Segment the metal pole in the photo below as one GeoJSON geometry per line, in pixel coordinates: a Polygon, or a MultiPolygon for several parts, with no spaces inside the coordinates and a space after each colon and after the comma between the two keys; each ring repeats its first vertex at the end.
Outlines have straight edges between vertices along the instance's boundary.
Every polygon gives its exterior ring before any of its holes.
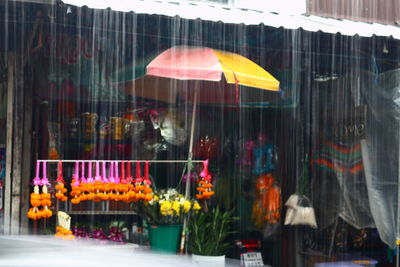
{"type": "MultiPolygon", "coordinates": [[[[194,161],[192,160],[193,152],[193,146],[194,132],[196,116],[197,108],[197,97],[198,93],[196,89],[195,91],[193,105],[193,109],[191,125],[190,136],[189,150],[188,154],[187,167],[187,175],[185,193],[185,199],[189,199],[190,194],[191,178],[192,163],[198,161],[194,161]]],[[[179,249],[180,254],[184,254],[185,245],[187,237],[186,232],[188,218],[189,217],[185,216],[183,226],[180,245],[180,251],[179,249]]]]}
{"type": "Polygon", "coordinates": [[[190,193],[190,185],[191,181],[190,177],[192,168],[192,163],[196,161],[192,161],[193,153],[193,146],[194,132],[196,116],[197,108],[197,97],[198,93],[196,89],[195,91],[193,105],[193,109],[191,125],[190,138],[189,149],[188,158],[187,163],[188,161],[187,173],[188,178],[186,180],[186,185],[185,196],[186,200],[189,197],[190,193]]]}
{"type": "MultiPolygon", "coordinates": [[[[37,160],[41,162],[52,163],[57,163],[61,161],[61,162],[66,163],[75,163],[76,161],[88,163],[87,162],[133,162],[140,162],[159,163],[185,163],[189,161],[187,160],[37,160]]],[[[202,160],[191,160],[191,162],[196,163],[200,163],[204,161],[202,160]]]]}

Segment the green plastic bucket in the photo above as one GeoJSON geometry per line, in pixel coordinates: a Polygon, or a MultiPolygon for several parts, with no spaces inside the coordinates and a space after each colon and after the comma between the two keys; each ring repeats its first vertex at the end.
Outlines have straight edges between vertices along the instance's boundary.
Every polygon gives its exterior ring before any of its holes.
{"type": "Polygon", "coordinates": [[[149,238],[151,249],[155,251],[175,254],[177,252],[182,230],[182,224],[176,224],[174,225],[150,225],[148,229],[149,229],[149,238]]]}

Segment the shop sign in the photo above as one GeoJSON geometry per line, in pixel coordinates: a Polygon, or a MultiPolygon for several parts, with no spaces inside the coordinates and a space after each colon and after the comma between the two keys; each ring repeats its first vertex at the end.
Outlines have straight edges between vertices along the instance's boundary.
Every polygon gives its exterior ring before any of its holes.
{"type": "Polygon", "coordinates": [[[366,106],[360,106],[347,110],[345,115],[341,114],[336,118],[334,119],[333,124],[333,134],[336,139],[343,140],[356,140],[365,139],[366,123],[366,110],[367,112],[366,106]]]}
{"type": "Polygon", "coordinates": [[[62,60],[63,63],[68,64],[74,64],[78,63],[80,58],[83,57],[89,59],[93,58],[97,51],[97,46],[94,46],[92,42],[85,38],[79,35],[56,34],[47,37],[45,42],[45,46],[46,56],[50,57],[52,56],[58,59],[62,60]]]}

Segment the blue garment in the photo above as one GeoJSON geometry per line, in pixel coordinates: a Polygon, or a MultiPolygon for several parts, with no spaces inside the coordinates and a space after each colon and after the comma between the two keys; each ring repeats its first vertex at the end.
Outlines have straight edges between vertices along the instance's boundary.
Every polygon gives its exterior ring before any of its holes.
{"type": "Polygon", "coordinates": [[[265,145],[261,147],[257,147],[253,149],[253,153],[255,160],[253,170],[253,174],[259,175],[265,173],[269,172],[275,169],[274,158],[274,146],[271,144],[265,144],[265,145]]]}

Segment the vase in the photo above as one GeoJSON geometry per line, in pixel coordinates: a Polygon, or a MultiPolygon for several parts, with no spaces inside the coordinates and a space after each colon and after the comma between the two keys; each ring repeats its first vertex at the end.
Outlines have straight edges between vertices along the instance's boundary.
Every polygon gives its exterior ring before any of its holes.
{"type": "Polygon", "coordinates": [[[195,266],[201,266],[216,267],[225,266],[225,255],[219,256],[211,256],[199,255],[193,254],[192,257],[192,262],[193,262],[195,266]]]}
{"type": "Polygon", "coordinates": [[[148,229],[149,229],[149,236],[150,246],[153,251],[168,253],[172,253],[173,254],[177,253],[182,230],[182,224],[175,224],[173,225],[150,225],[148,229]]]}

